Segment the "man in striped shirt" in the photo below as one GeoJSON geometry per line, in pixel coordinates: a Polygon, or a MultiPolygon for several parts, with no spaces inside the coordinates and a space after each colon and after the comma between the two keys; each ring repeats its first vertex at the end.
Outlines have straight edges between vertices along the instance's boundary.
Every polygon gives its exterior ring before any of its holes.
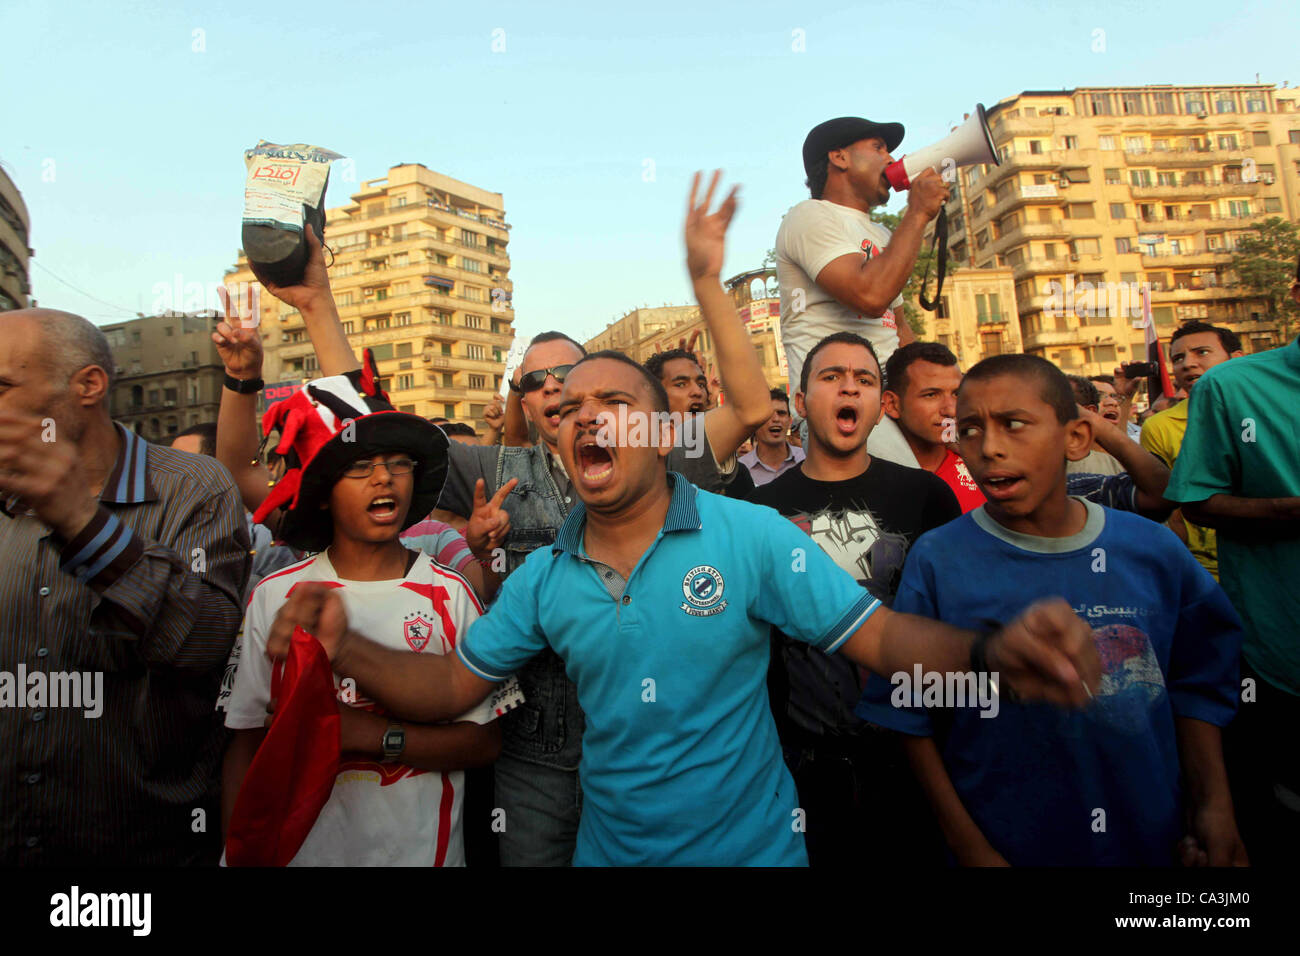
{"type": "Polygon", "coordinates": [[[115,363],[103,334],[84,319],[67,313],[33,309],[0,314],[0,622],[0,865],[172,865],[215,860],[219,851],[217,772],[224,733],[211,707],[241,617],[240,594],[249,572],[249,539],[238,494],[229,473],[217,462],[152,445],[111,421],[108,405],[115,363]]]}

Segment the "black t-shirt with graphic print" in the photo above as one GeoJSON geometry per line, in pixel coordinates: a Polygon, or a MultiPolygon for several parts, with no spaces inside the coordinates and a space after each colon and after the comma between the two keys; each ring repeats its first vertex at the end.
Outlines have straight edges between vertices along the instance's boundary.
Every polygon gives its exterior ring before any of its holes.
{"type": "MultiPolygon", "coordinates": [[[[829,482],[807,478],[802,464],[755,490],[748,500],[771,507],[796,523],[838,564],[887,606],[892,603],[909,548],[920,535],[962,515],[959,504],[945,481],[928,472],[873,457],[866,471],[851,479],[829,482]]],[[[853,713],[864,683],[858,667],[838,654],[830,656],[774,630],[772,678],[768,683],[775,715],[784,740],[792,729],[817,738],[858,735],[864,723],[853,713]]]]}

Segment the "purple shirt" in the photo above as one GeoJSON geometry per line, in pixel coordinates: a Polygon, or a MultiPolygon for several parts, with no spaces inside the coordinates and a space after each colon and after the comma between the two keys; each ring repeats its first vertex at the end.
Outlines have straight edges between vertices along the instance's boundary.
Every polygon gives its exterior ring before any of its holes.
{"type": "Polygon", "coordinates": [[[749,471],[756,487],[764,485],[804,461],[806,456],[802,448],[787,444],[787,455],[778,468],[774,469],[758,458],[757,447],[738,459],[749,471]]]}

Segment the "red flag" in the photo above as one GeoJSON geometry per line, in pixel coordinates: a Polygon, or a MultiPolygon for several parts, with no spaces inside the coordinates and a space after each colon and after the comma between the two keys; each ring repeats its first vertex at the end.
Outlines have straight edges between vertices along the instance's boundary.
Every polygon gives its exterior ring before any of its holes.
{"type": "MultiPolygon", "coordinates": [[[[1165,397],[1172,398],[1175,390],[1172,385],[1165,359],[1164,351],[1161,347],[1156,329],[1150,302],[1150,285],[1144,283],[1142,287],[1142,325],[1147,353],[1147,361],[1158,367],[1161,390],[1165,397]]],[[[1148,380],[1148,394],[1153,402],[1155,397],[1153,386],[1155,382],[1154,377],[1148,380]]]]}
{"type": "Polygon", "coordinates": [[[278,664],[272,677],[272,697],[277,700],[273,721],[245,776],[232,815],[226,843],[227,866],[285,866],[295,857],[331,794],[340,762],[340,720],[331,666],[321,643],[302,629],[296,627],[280,680],[278,664]]]}

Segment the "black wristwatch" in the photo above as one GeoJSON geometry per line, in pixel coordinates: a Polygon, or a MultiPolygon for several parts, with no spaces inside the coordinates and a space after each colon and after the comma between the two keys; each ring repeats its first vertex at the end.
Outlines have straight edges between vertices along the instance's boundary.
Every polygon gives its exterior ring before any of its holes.
{"type": "Polygon", "coordinates": [[[523,389],[512,381],[507,380],[507,384],[510,390],[515,393],[521,395],[523,394],[523,389]]]}
{"type": "Polygon", "coordinates": [[[261,391],[265,386],[264,380],[260,377],[254,379],[244,380],[237,379],[226,373],[224,381],[224,387],[239,394],[255,394],[261,391]]]}
{"type": "Polygon", "coordinates": [[[390,724],[382,737],[383,763],[389,763],[396,762],[403,752],[405,744],[405,732],[403,726],[396,724],[390,724]]]}

